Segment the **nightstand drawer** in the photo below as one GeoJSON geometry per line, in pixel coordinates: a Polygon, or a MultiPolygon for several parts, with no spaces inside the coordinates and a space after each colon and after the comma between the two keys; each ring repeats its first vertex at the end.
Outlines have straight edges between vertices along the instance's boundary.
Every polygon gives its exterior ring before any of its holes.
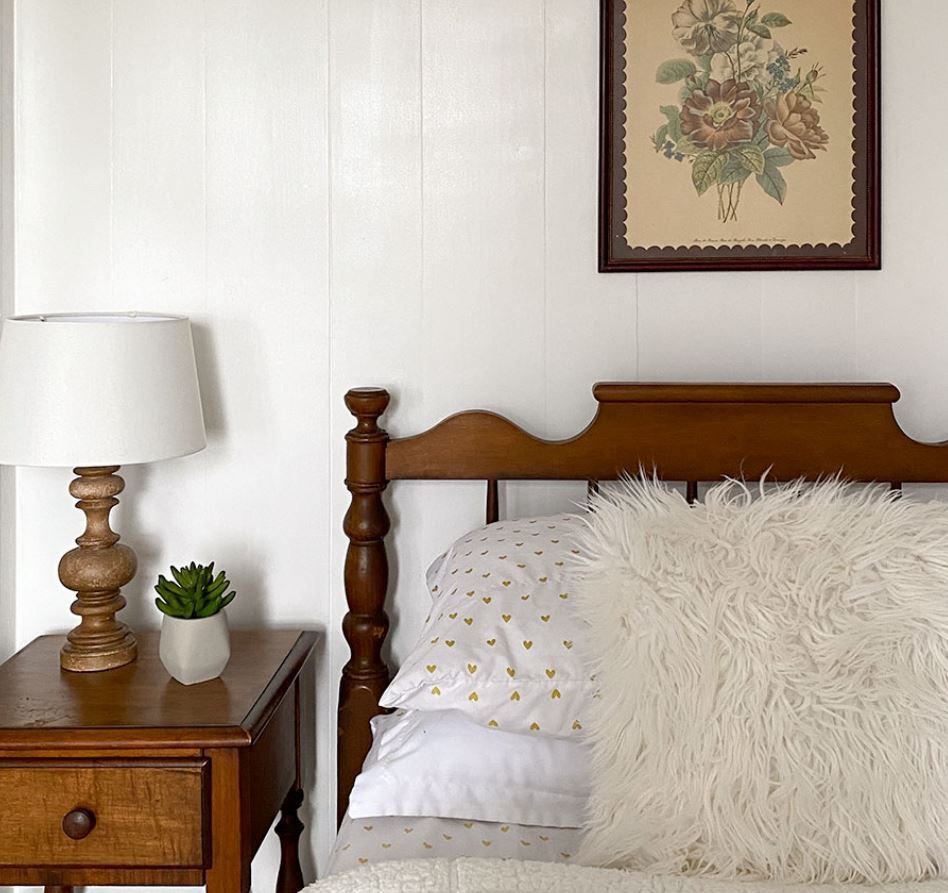
{"type": "Polygon", "coordinates": [[[0,865],[60,866],[201,867],[208,865],[209,777],[207,759],[118,760],[19,760],[0,763],[0,824],[5,830],[0,837],[0,865]]]}

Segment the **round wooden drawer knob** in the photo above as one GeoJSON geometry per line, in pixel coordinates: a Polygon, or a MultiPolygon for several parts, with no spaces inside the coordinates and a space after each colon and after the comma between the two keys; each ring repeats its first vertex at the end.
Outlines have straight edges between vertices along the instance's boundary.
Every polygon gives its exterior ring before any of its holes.
{"type": "Polygon", "coordinates": [[[62,828],[64,833],[70,838],[74,840],[79,840],[83,839],[89,835],[95,827],[96,821],[94,813],[90,810],[82,808],[75,808],[64,816],[62,823],[62,828]]]}

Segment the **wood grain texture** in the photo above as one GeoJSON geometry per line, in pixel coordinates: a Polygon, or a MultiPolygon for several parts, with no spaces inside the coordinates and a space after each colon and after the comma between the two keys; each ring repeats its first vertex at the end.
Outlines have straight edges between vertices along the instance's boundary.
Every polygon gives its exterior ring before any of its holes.
{"type": "Polygon", "coordinates": [[[192,868],[205,866],[208,854],[205,828],[209,782],[207,760],[176,760],[127,762],[34,760],[0,762],[0,799],[4,817],[17,816],[16,824],[0,837],[0,866],[47,865],[82,866],[107,864],[116,866],[192,868]],[[84,833],[78,827],[78,813],[90,816],[92,827],[84,833]]]}
{"type": "MultiPolygon", "coordinates": [[[[0,668],[0,827],[18,830],[0,835],[0,884],[83,885],[206,885],[215,893],[245,893],[250,887],[250,862],[277,814],[292,820],[287,797],[300,786],[300,702],[296,680],[313,651],[315,634],[290,631],[236,632],[232,662],[221,679],[188,688],[172,681],[156,661],[157,635],[143,635],[143,661],[105,674],[49,674],[48,660],[62,643],[62,637],[40,637],[0,668]]],[[[282,834],[281,892],[292,893],[290,886],[299,876],[298,834],[282,834]]]]}
{"type": "Polygon", "coordinates": [[[661,384],[611,383],[593,387],[598,407],[592,422],[576,437],[560,441],[541,440],[501,415],[478,411],[458,413],[420,435],[390,440],[377,422],[389,403],[389,394],[380,388],[349,391],[347,404],[359,422],[349,437],[347,481],[354,497],[345,524],[351,543],[345,583],[351,611],[358,607],[358,623],[348,614],[345,632],[354,656],[343,676],[339,718],[338,815],[345,813],[352,782],[371,744],[369,720],[381,710],[377,700],[388,671],[380,655],[388,625],[384,610],[388,568],[384,540],[388,525],[381,496],[390,480],[487,480],[489,519],[497,508],[491,480],[587,480],[592,494],[600,482],[643,469],[671,481],[685,481],[689,502],[699,498],[700,483],[719,480],[722,475],[755,479],[766,473],[771,480],[812,479],[840,472],[851,480],[900,482],[948,482],[948,444],[923,444],[909,438],[898,426],[892,409],[900,391],[890,384],[661,384]],[[355,685],[359,669],[372,684],[355,685]]]}
{"type": "Polygon", "coordinates": [[[389,395],[381,389],[351,390],[346,396],[346,404],[358,423],[347,435],[347,466],[346,485],[351,494],[351,504],[344,521],[344,529],[349,541],[345,567],[345,588],[349,610],[343,619],[343,630],[351,655],[342,672],[338,712],[337,782],[339,794],[337,820],[341,821],[347,807],[349,793],[371,744],[371,732],[366,718],[382,712],[378,702],[390,679],[389,671],[380,653],[389,628],[389,619],[383,608],[388,586],[388,564],[384,541],[391,525],[381,497],[385,487],[385,453],[388,437],[376,422],[388,406],[389,395]]]}
{"type": "Polygon", "coordinates": [[[287,690],[315,642],[315,634],[292,631],[232,631],[232,659],[220,678],[197,686],[184,687],[170,678],[157,656],[158,633],[144,633],[139,636],[140,657],[135,663],[103,674],[75,674],[52,672],[63,637],[41,637],[0,667],[0,751],[41,746],[66,750],[86,747],[113,748],[195,744],[249,746],[278,702],[277,695],[287,690]]]}
{"type": "Polygon", "coordinates": [[[723,475],[758,477],[769,469],[773,480],[841,473],[856,480],[889,480],[939,482],[948,480],[948,450],[938,445],[921,444],[907,437],[898,426],[891,407],[899,392],[893,386],[721,385],[641,385],[597,386],[598,412],[589,427],[575,438],[554,442],[537,439],[501,416],[474,411],[453,416],[422,435],[391,441],[386,452],[386,474],[389,479],[613,479],[625,472],[636,473],[640,467],[671,480],[716,480],[723,475]]]}

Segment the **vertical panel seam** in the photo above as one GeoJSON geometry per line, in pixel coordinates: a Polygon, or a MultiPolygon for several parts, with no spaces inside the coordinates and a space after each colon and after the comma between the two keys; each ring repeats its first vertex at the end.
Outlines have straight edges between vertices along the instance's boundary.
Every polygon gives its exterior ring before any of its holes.
{"type": "Polygon", "coordinates": [[[548,54],[547,15],[547,0],[540,0],[540,7],[542,31],[542,99],[542,214],[543,236],[543,274],[542,278],[543,300],[543,361],[542,365],[544,406],[543,416],[546,434],[550,433],[549,402],[550,391],[549,374],[549,296],[548,203],[548,105],[547,98],[549,58],[548,54]]]}
{"type": "MultiPolygon", "coordinates": [[[[424,65],[424,0],[418,0],[418,74],[419,108],[419,192],[420,214],[420,274],[419,278],[420,298],[420,318],[423,334],[426,330],[427,262],[426,215],[425,125],[425,88],[424,65]]],[[[422,412],[425,404],[425,383],[427,379],[427,351],[422,351],[423,366],[419,390],[421,394],[421,408],[422,412]]]]}
{"type": "Polygon", "coordinates": [[[109,242],[108,249],[110,309],[115,309],[115,290],[114,240],[114,228],[115,206],[114,194],[115,170],[115,92],[114,85],[115,63],[115,32],[114,28],[115,6],[115,0],[110,0],[109,11],[109,148],[109,242]]]}
{"type": "MultiPolygon", "coordinates": [[[[324,221],[326,232],[326,260],[324,285],[326,290],[326,347],[325,372],[330,391],[330,398],[326,404],[325,430],[331,431],[332,407],[336,389],[333,338],[335,318],[334,312],[333,165],[333,116],[332,112],[333,94],[333,55],[332,0],[325,0],[325,17],[324,21],[326,53],[323,85],[325,114],[324,131],[326,206],[324,221]]],[[[330,497],[326,502],[327,530],[326,592],[330,593],[329,617],[330,627],[327,638],[327,663],[332,669],[337,665],[336,654],[340,646],[339,639],[340,621],[338,600],[331,595],[336,591],[333,579],[333,517],[334,501],[330,497]]],[[[325,815],[321,816],[320,823],[326,822],[334,828],[337,781],[335,762],[338,756],[335,745],[336,738],[333,734],[328,740],[330,768],[327,781],[329,795],[324,804],[325,815]]],[[[326,728],[335,728],[338,705],[336,701],[338,686],[331,686],[326,702],[324,718],[326,728]]]]}

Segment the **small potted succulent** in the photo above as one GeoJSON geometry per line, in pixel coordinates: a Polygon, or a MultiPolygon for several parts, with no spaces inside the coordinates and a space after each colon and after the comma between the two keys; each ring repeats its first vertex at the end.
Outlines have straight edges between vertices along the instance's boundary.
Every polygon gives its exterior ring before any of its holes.
{"type": "Polygon", "coordinates": [[[207,567],[193,563],[180,568],[170,567],[172,581],[160,574],[155,589],[158,594],[156,605],[163,614],[159,651],[161,661],[171,676],[181,683],[187,685],[203,682],[218,677],[230,659],[229,631],[224,609],[237,594],[233,591],[227,593],[230,584],[223,570],[214,576],[214,562],[207,567]]]}

